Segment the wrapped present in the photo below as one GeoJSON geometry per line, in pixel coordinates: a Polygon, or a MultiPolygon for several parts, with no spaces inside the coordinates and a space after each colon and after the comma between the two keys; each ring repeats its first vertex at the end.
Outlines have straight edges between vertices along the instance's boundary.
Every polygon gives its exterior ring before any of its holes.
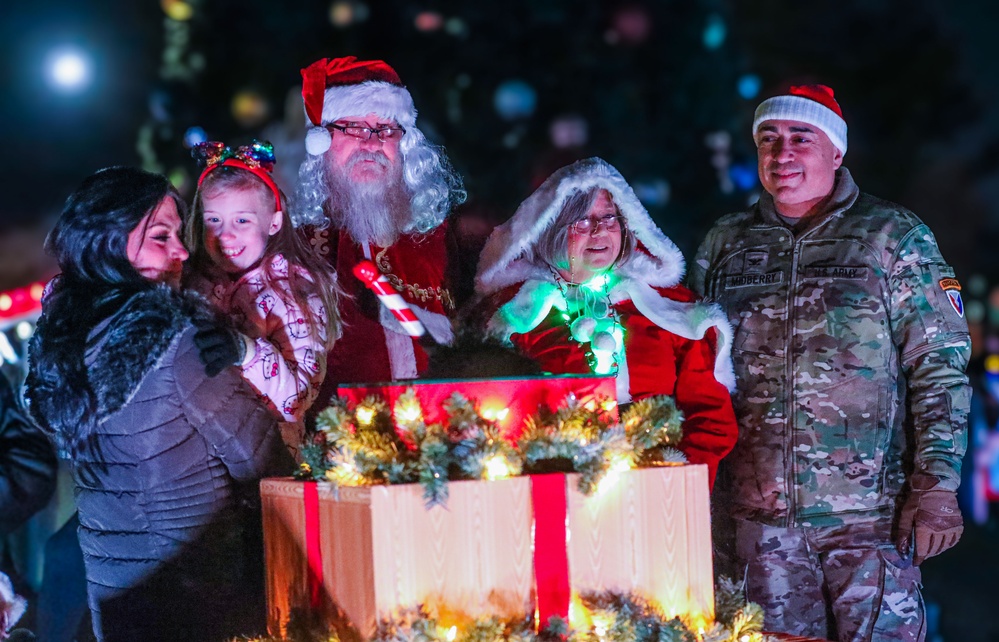
{"type": "Polygon", "coordinates": [[[495,481],[452,481],[447,507],[426,508],[419,485],[380,486],[334,490],[325,483],[272,479],[262,481],[269,628],[272,634],[281,635],[293,610],[308,612],[338,630],[342,639],[365,639],[373,634],[378,619],[419,604],[445,612],[454,620],[492,615],[507,618],[535,615],[542,622],[554,614],[572,619],[578,593],[613,590],[643,594],[659,605],[665,613],[709,621],[714,613],[706,467],[688,465],[628,471],[590,498],[578,492],[576,475],[544,475],[495,481]]]}
{"type": "Polygon", "coordinates": [[[396,607],[430,603],[443,604],[472,616],[495,612],[506,615],[524,613],[532,604],[531,524],[530,479],[525,477],[491,482],[452,482],[447,508],[426,509],[419,485],[380,486],[334,490],[327,484],[267,478],[261,484],[263,506],[269,630],[275,635],[282,631],[293,609],[309,611],[348,636],[370,637],[379,615],[390,615],[396,607]]]}
{"type": "Polygon", "coordinates": [[[338,396],[356,404],[361,403],[366,396],[373,395],[385,400],[391,409],[398,398],[410,389],[414,390],[424,411],[426,423],[444,422],[448,419],[442,405],[454,392],[477,402],[483,417],[496,421],[507,437],[513,442],[519,437],[526,418],[537,413],[542,406],[553,410],[564,404],[567,395],[574,394],[580,404],[603,402],[616,400],[615,379],[611,377],[588,375],[545,375],[535,377],[449,380],[423,380],[394,383],[345,385],[338,388],[338,396]]]}

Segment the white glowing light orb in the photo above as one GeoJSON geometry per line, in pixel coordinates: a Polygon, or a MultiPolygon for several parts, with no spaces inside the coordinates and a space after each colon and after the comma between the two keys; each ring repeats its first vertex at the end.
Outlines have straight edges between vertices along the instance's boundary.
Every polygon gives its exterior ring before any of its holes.
{"type": "Polygon", "coordinates": [[[85,85],[89,77],[89,70],[87,61],[80,53],[69,51],[65,51],[55,55],[51,63],[50,72],[51,77],[56,86],[69,90],[77,89],[85,85]]]}
{"type": "Polygon", "coordinates": [[[0,331],[0,364],[2,364],[5,359],[8,363],[15,364],[19,361],[18,356],[4,333],[0,331]]]}
{"type": "Polygon", "coordinates": [[[362,425],[369,425],[373,420],[375,415],[375,411],[368,407],[361,406],[356,409],[355,414],[357,421],[362,425]]]}
{"type": "Polygon", "coordinates": [[[22,341],[27,340],[31,337],[33,333],[33,329],[32,324],[26,321],[21,321],[16,327],[16,334],[22,341]]]}
{"type": "Polygon", "coordinates": [[[398,408],[396,413],[397,421],[408,423],[413,423],[422,420],[422,412],[419,405],[413,404],[398,408]]]}
{"type": "Polygon", "coordinates": [[[481,416],[488,421],[503,421],[509,414],[509,408],[484,408],[481,413],[481,416]]]}
{"type": "Polygon", "coordinates": [[[505,458],[500,455],[495,455],[490,457],[483,462],[485,471],[485,478],[492,481],[507,478],[511,476],[511,470],[505,458]]]}

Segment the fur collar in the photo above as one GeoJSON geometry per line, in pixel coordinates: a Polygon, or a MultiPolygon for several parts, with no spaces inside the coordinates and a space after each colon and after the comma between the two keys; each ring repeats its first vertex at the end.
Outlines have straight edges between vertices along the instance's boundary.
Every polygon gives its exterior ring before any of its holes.
{"type": "Polygon", "coordinates": [[[640,245],[629,262],[616,270],[619,276],[635,276],[653,287],[671,287],[678,284],[684,275],[685,263],[681,253],[674,243],[661,232],[622,175],[604,160],[595,157],[576,162],[555,172],[529,197],[520,205],[511,219],[493,230],[481,254],[476,282],[477,295],[487,296],[513,284],[532,278],[538,269],[523,259],[524,252],[538,241],[543,231],[552,225],[568,199],[575,193],[597,187],[608,190],[640,245]]]}
{"type": "Polygon", "coordinates": [[[156,365],[173,340],[195,319],[209,320],[213,318],[213,313],[204,299],[194,292],[175,292],[166,286],[161,285],[135,295],[113,316],[98,326],[89,337],[85,357],[92,387],[98,399],[97,417],[99,422],[122,408],[132,397],[145,377],[156,365]]]}
{"type": "MultiPolygon", "coordinates": [[[[730,391],[735,391],[735,378],[731,355],[733,332],[727,316],[718,305],[704,302],[689,303],[670,299],[660,294],[652,285],[628,275],[620,277],[608,293],[612,305],[631,300],[640,313],[658,326],[678,336],[692,340],[702,339],[709,328],[715,328],[718,338],[717,353],[714,370],[715,379],[730,391]]],[[[550,275],[535,274],[534,278],[527,280],[510,300],[501,305],[487,324],[487,333],[507,341],[512,334],[529,332],[539,325],[549,314],[553,306],[564,311],[565,301],[550,275]]]]}
{"type": "MultiPolygon", "coordinates": [[[[84,349],[87,383],[96,400],[96,413],[91,418],[96,425],[128,403],[148,373],[157,365],[171,343],[194,319],[214,319],[214,314],[202,296],[192,292],[175,292],[164,284],[133,295],[110,317],[102,321],[89,333],[84,349]]],[[[31,413],[39,423],[57,435],[79,435],[79,426],[60,425],[65,414],[57,411],[60,405],[72,401],[67,395],[83,395],[79,388],[61,379],[64,373],[54,370],[44,372],[30,372],[25,392],[31,413]]],[[[39,333],[44,332],[47,325],[44,312],[39,324],[39,333]]],[[[83,408],[89,404],[80,399],[83,408]]]]}

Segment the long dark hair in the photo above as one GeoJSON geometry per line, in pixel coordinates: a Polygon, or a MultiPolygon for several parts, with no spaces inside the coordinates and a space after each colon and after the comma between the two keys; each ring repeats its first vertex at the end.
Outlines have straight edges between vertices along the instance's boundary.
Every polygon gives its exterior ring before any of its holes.
{"type": "Polygon", "coordinates": [[[97,398],[88,384],[84,356],[88,336],[97,324],[117,312],[132,295],[155,286],[131,265],[127,252],[128,235],[166,197],[173,197],[181,214],[186,208],[178,193],[164,176],[129,167],[113,167],[101,170],[87,178],[67,200],[60,218],[46,240],[45,250],[58,261],[61,272],[51,283],[43,300],[43,312],[30,346],[30,368],[26,393],[33,407],[40,401],[55,398],[59,402],[45,403],[44,416],[35,407],[33,414],[40,419],[62,449],[71,451],[77,439],[93,421],[97,398]]]}
{"type": "MultiPolygon", "coordinates": [[[[279,191],[283,219],[282,228],[268,239],[260,264],[265,286],[280,296],[290,293],[296,307],[300,310],[315,341],[325,334],[325,346],[328,351],[341,334],[341,320],[339,314],[339,298],[342,294],[334,271],[310,250],[292,224],[285,194],[279,191]],[[280,253],[287,261],[289,267],[287,277],[273,273],[271,258],[280,253]],[[313,296],[319,299],[325,312],[321,315],[308,304],[308,299],[313,296]]],[[[203,217],[205,196],[228,190],[254,190],[272,203],[272,189],[251,172],[238,167],[222,166],[213,170],[206,176],[195,197],[190,217],[187,221],[185,241],[191,254],[190,263],[194,271],[204,274],[210,273],[211,260],[206,250],[206,231],[203,217]]]]}

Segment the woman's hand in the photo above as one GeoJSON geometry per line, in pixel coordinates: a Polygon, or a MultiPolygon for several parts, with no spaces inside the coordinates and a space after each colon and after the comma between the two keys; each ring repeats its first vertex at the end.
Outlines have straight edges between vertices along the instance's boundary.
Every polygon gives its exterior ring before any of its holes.
{"type": "Polygon", "coordinates": [[[236,331],[219,325],[213,321],[197,320],[193,323],[197,329],[194,338],[194,342],[199,351],[199,358],[205,366],[205,372],[210,377],[214,377],[228,367],[242,363],[247,351],[247,341],[242,334],[236,331]]]}

